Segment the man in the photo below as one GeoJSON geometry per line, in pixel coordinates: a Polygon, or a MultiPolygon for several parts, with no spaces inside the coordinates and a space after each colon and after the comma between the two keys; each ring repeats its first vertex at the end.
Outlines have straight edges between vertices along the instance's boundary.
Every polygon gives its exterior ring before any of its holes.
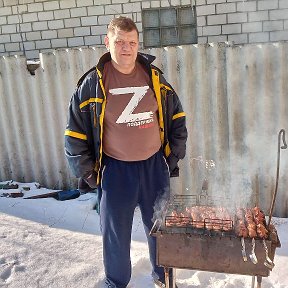
{"type": "Polygon", "coordinates": [[[109,52],[103,55],[95,68],[87,72],[78,82],[78,86],[71,99],[69,107],[67,128],[65,132],[65,150],[70,166],[76,177],[80,177],[79,186],[82,190],[88,188],[93,189],[97,188],[102,194],[100,205],[100,218],[103,236],[103,256],[106,277],[105,281],[106,287],[122,288],[126,287],[131,277],[130,249],[132,225],[135,207],[139,206],[148,241],[153,279],[161,287],[165,287],[164,273],[163,268],[156,265],[156,251],[155,238],[148,235],[152,226],[155,203],[162,197],[166,197],[169,192],[169,176],[178,176],[179,172],[177,162],[185,156],[187,133],[185,122],[185,115],[178,97],[173,89],[165,80],[160,70],[151,64],[155,56],[138,53],[139,43],[139,33],[135,24],[130,18],[120,17],[112,20],[109,24],[105,44],[109,52]]]}

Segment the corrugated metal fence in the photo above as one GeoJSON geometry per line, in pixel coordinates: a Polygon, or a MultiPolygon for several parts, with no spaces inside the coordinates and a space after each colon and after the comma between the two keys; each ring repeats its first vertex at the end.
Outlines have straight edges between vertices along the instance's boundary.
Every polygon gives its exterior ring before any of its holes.
{"type": "MultiPolygon", "coordinates": [[[[150,50],[144,51],[157,56],[155,63],[164,73],[169,82],[173,85],[180,97],[187,115],[187,123],[189,135],[187,151],[187,157],[181,163],[181,175],[179,179],[172,179],[172,191],[177,194],[191,194],[200,193],[204,178],[208,179],[209,185],[208,190],[211,195],[231,199],[234,204],[244,205],[248,203],[257,203],[267,212],[269,208],[272,194],[275,188],[278,141],[278,132],[283,128],[288,132],[288,43],[235,46],[222,43],[202,45],[193,45],[150,50]]],[[[12,179],[17,181],[28,182],[36,181],[47,187],[59,189],[76,186],[75,178],[70,173],[64,156],[63,143],[63,132],[65,128],[68,103],[78,78],[95,64],[104,51],[104,49],[59,50],[54,53],[41,55],[41,66],[32,77],[27,70],[25,57],[0,57],[0,181],[12,179]]],[[[274,215],[288,217],[288,150],[281,150],[280,179],[274,215]]]]}

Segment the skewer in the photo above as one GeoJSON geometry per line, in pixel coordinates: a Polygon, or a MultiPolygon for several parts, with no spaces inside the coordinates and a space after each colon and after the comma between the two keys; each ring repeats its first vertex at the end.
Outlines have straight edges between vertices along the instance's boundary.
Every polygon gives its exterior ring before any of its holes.
{"type": "Polygon", "coordinates": [[[255,238],[252,238],[252,250],[250,255],[249,256],[250,259],[252,263],[256,265],[258,262],[258,260],[255,253],[255,243],[256,245],[255,240],[255,238]]]}
{"type": "Polygon", "coordinates": [[[243,261],[246,262],[247,262],[247,258],[245,246],[245,241],[244,237],[241,237],[241,241],[242,251],[241,249],[242,253],[243,261]]]}
{"type": "Polygon", "coordinates": [[[275,265],[271,259],[269,257],[268,253],[268,249],[265,239],[263,239],[263,244],[265,252],[266,257],[264,263],[265,266],[271,270],[273,269],[275,265]]]}

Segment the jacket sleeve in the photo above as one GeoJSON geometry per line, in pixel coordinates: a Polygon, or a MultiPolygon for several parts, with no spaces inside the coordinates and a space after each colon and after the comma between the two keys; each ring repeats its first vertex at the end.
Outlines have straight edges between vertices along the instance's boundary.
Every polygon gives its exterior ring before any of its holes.
{"type": "Polygon", "coordinates": [[[167,92],[166,102],[167,104],[167,118],[168,116],[167,123],[167,134],[169,149],[168,147],[169,155],[167,161],[170,168],[170,176],[175,177],[179,176],[179,170],[178,163],[179,159],[184,159],[186,152],[186,144],[188,135],[186,125],[186,116],[178,96],[175,91],[171,87],[171,90],[167,92]]]}
{"type": "Polygon", "coordinates": [[[89,126],[86,124],[90,123],[90,111],[80,110],[80,103],[83,102],[83,95],[90,95],[90,89],[89,85],[86,80],[81,86],[76,89],[72,96],[69,104],[68,113],[68,117],[67,124],[65,132],[65,139],[64,143],[65,149],[65,154],[69,164],[71,170],[76,177],[87,178],[93,172],[95,164],[94,154],[91,146],[88,142],[89,134],[89,126]]]}

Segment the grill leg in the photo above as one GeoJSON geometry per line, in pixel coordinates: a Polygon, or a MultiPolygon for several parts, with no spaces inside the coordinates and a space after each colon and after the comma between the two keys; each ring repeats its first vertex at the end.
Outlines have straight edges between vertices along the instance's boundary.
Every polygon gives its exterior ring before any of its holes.
{"type": "Polygon", "coordinates": [[[176,282],[176,269],[174,268],[172,268],[172,288],[175,288],[176,282]]]}
{"type": "Polygon", "coordinates": [[[254,288],[255,286],[255,278],[257,277],[257,287],[255,288],[261,288],[262,287],[261,282],[262,284],[262,276],[256,276],[252,276],[252,286],[250,287],[254,288]]]}
{"type": "Polygon", "coordinates": [[[171,288],[175,288],[176,282],[176,270],[175,268],[171,268],[172,272],[172,277],[169,277],[169,272],[170,268],[166,267],[164,267],[165,279],[165,286],[171,288]],[[170,279],[173,282],[171,283],[170,284],[170,279]],[[171,285],[171,286],[168,285],[172,284],[171,285]]]}
{"type": "Polygon", "coordinates": [[[165,279],[165,286],[168,287],[169,287],[169,268],[168,267],[164,267],[165,279]]]}
{"type": "Polygon", "coordinates": [[[257,288],[261,288],[262,287],[261,282],[262,284],[262,276],[257,276],[257,288]]]}

